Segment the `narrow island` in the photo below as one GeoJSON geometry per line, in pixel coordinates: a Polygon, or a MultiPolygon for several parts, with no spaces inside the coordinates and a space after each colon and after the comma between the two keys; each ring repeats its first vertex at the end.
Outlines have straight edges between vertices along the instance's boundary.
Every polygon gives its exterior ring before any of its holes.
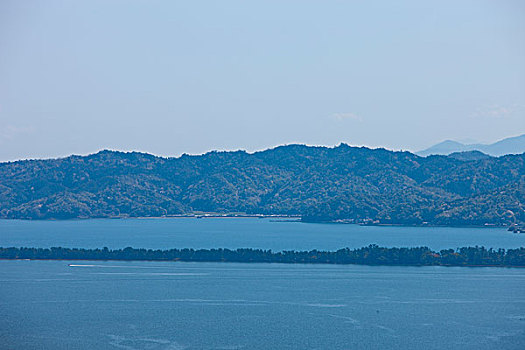
{"type": "Polygon", "coordinates": [[[0,247],[0,259],[7,260],[25,259],[34,260],[110,260],[133,261],[172,261],[195,262],[226,262],[249,263],[288,263],[311,264],[348,264],[371,265],[414,266],[464,266],[525,267],[525,248],[507,249],[487,249],[483,247],[467,247],[434,251],[426,247],[404,248],[387,248],[376,245],[369,246],[357,249],[346,248],[335,251],[321,251],[317,250],[305,251],[288,251],[274,252],[270,250],[244,248],[240,249],[175,249],[163,250],[141,249],[128,247],[123,249],[90,249],[55,247],[51,248],[0,247]]]}

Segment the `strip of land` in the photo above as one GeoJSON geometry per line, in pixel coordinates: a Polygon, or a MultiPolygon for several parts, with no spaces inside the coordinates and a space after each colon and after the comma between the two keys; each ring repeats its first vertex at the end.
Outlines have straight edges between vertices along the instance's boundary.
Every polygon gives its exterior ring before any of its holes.
{"type": "Polygon", "coordinates": [[[335,251],[287,251],[275,252],[268,250],[246,248],[233,250],[229,249],[175,249],[163,250],[141,249],[128,247],[123,249],[90,249],[55,247],[51,248],[36,248],[16,247],[0,248],[0,259],[61,260],[111,260],[134,261],[175,261],[198,262],[231,262],[254,263],[290,263],[313,264],[347,264],[370,265],[415,266],[486,266],[509,267],[525,267],[525,248],[521,247],[516,249],[487,249],[483,247],[467,247],[434,251],[426,247],[404,248],[387,248],[374,245],[356,249],[345,248],[335,251]]]}

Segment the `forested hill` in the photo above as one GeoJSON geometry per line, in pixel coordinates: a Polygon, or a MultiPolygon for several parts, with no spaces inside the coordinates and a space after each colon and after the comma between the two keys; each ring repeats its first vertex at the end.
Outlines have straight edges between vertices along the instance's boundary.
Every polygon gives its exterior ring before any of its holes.
{"type": "Polygon", "coordinates": [[[307,221],[354,220],[360,222],[373,221],[377,223],[461,225],[506,224],[525,220],[525,154],[470,160],[444,156],[420,157],[411,153],[352,147],[343,144],[335,148],[289,145],[254,153],[238,152],[212,152],[197,156],[184,155],[178,158],[163,158],[136,152],[129,153],[106,151],[87,156],[72,156],[60,159],[34,160],[0,163],[0,218],[43,219],[60,219],[98,217],[159,216],[203,212],[263,214],[299,214],[307,221]]]}

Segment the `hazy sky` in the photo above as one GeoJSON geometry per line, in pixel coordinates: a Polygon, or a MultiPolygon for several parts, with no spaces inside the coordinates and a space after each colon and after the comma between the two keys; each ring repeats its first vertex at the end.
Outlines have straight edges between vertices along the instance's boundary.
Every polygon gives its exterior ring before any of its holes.
{"type": "Polygon", "coordinates": [[[139,150],[161,155],[204,152],[213,149],[245,149],[250,151],[287,143],[333,145],[342,142],[395,149],[419,150],[445,139],[487,142],[525,133],[525,1],[319,1],[194,1],[94,1],[40,1],[0,0],[0,160],[85,154],[102,149],[139,150]]]}

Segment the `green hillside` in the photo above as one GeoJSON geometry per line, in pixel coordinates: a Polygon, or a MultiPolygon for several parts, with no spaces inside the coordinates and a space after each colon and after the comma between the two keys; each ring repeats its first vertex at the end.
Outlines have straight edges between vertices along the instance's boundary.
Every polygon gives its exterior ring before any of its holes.
{"type": "Polygon", "coordinates": [[[164,158],[142,153],[129,153],[106,151],[87,156],[72,156],[60,159],[18,161],[0,164],[0,218],[27,219],[53,219],[158,216],[184,214],[199,212],[302,215],[304,221],[327,221],[372,222],[390,224],[476,225],[493,224],[499,225],[525,220],[525,154],[475,160],[467,160],[444,156],[420,157],[411,153],[352,147],[343,144],[335,148],[289,145],[254,153],[238,152],[213,152],[196,156],[183,155],[177,158],[164,158]]]}

